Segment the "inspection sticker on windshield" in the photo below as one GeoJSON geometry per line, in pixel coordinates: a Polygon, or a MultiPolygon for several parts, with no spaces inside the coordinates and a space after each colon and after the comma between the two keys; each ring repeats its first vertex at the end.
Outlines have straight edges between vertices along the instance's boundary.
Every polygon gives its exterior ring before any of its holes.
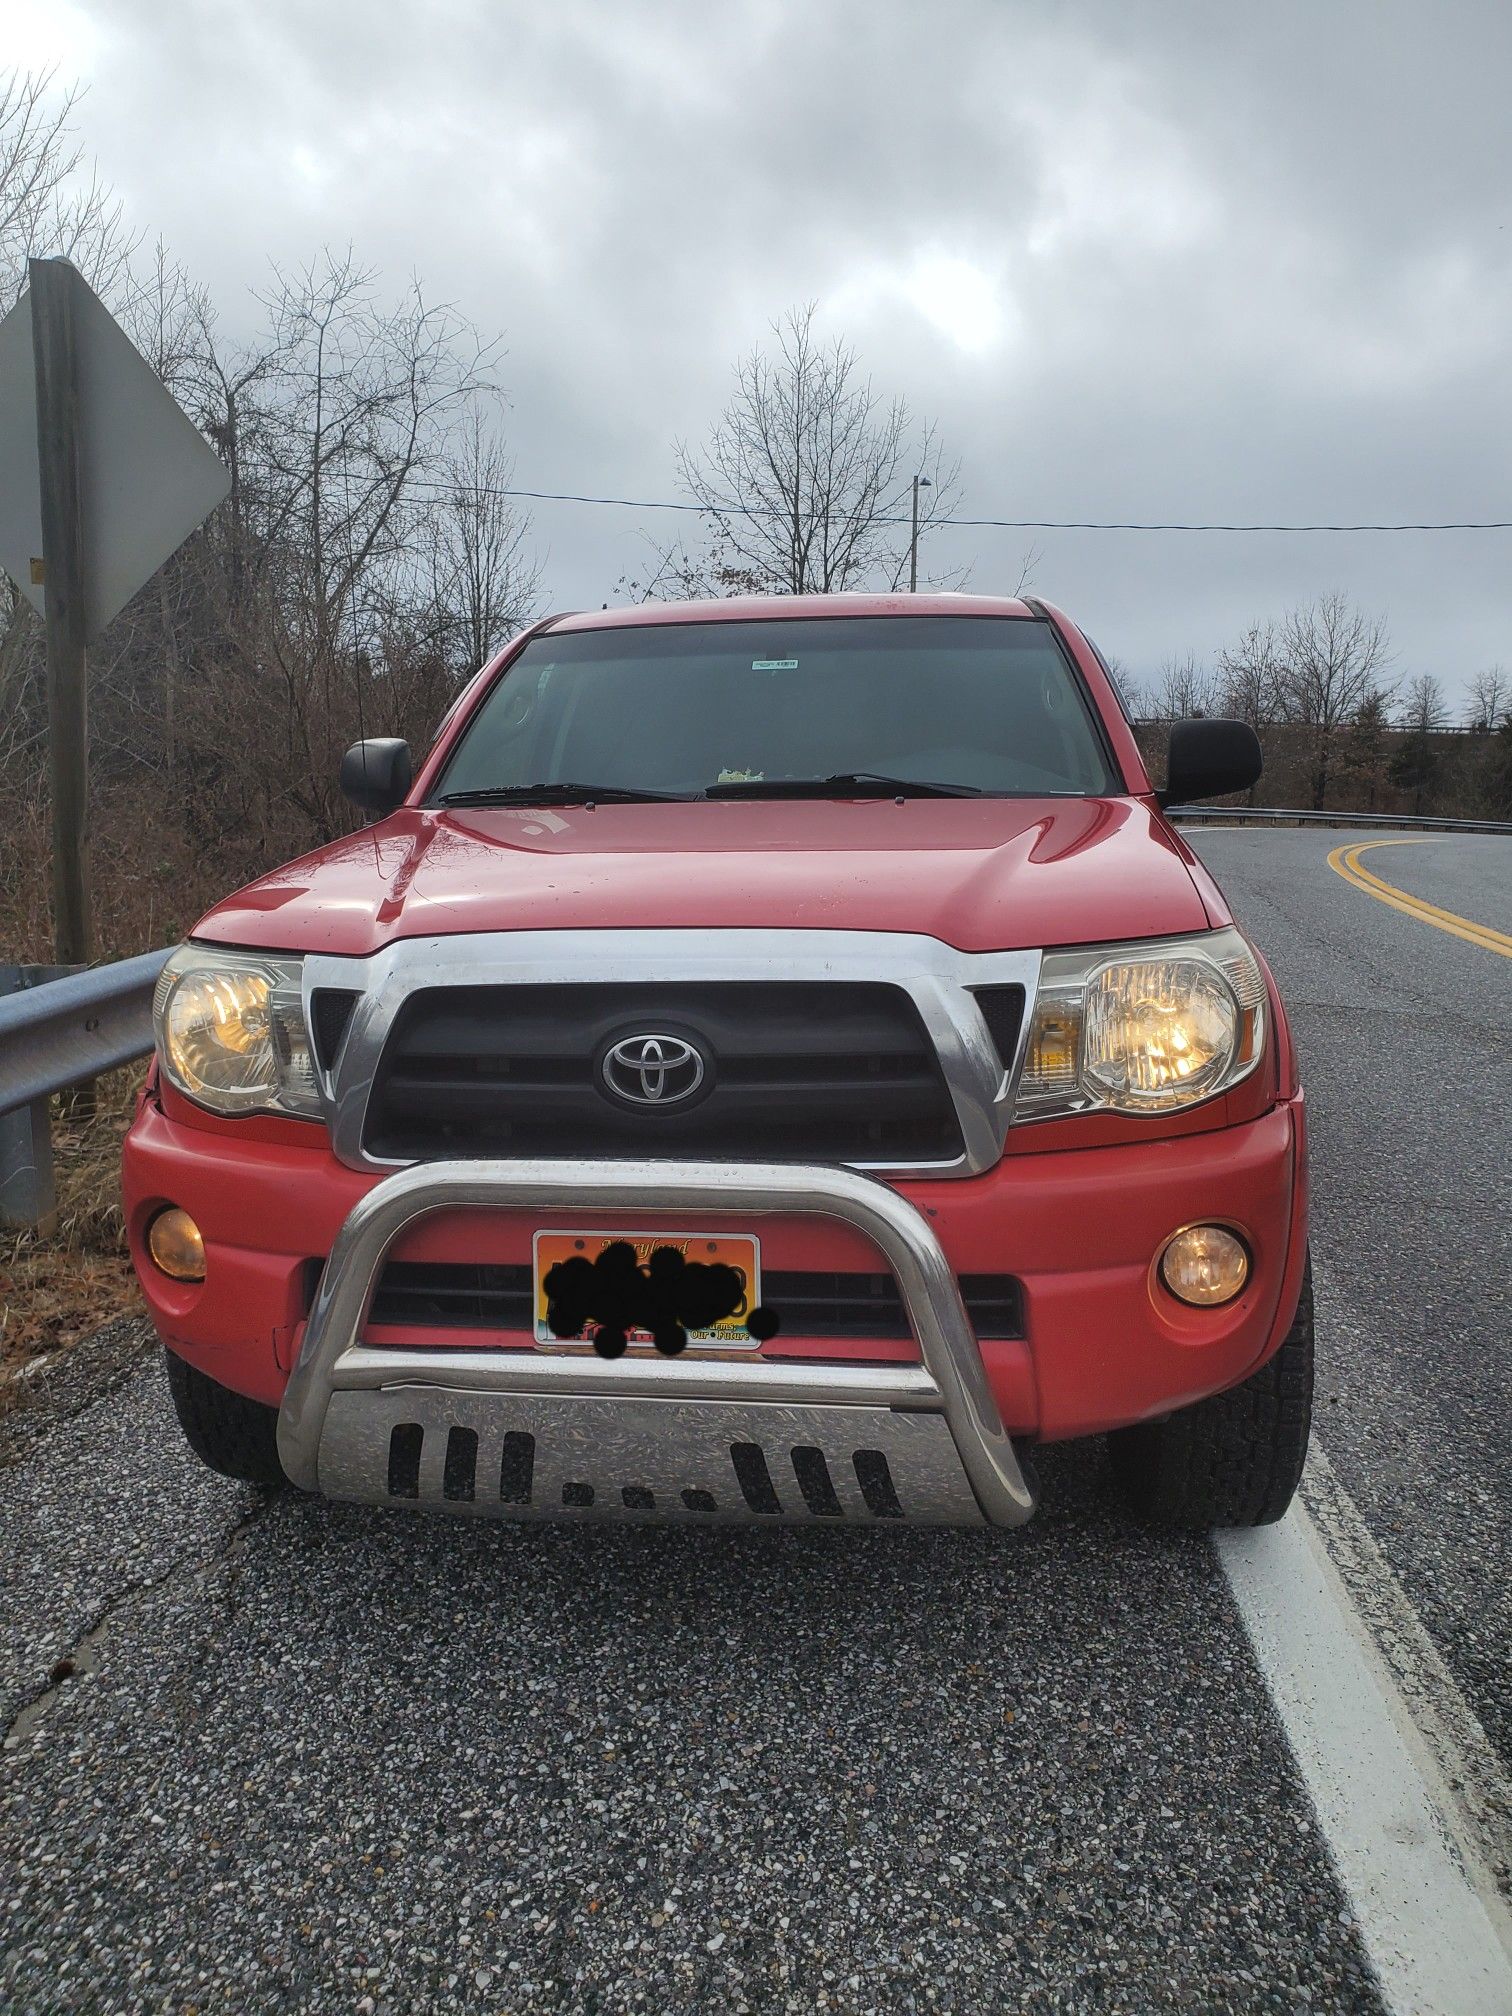
{"type": "Polygon", "coordinates": [[[797,670],[800,662],[796,659],[759,659],[752,661],[751,670],[758,671],[797,670]]]}

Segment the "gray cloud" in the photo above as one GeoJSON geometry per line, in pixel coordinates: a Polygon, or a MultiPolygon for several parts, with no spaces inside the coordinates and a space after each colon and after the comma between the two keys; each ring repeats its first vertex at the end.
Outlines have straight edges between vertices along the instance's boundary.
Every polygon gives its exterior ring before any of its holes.
{"type": "MultiPolygon", "coordinates": [[[[412,270],[505,340],[517,477],[529,487],[672,496],[672,438],[700,435],[722,402],[730,363],[783,307],[809,297],[858,344],[879,386],[904,392],[958,451],[973,516],[1295,519],[1511,517],[1507,335],[1512,304],[1512,12],[1495,0],[1426,6],[1394,0],[1051,6],[980,0],[619,4],[261,0],[255,9],[170,0],[15,0],[25,56],[49,55],[88,84],[83,133],[134,214],[213,289],[228,330],[250,326],[265,265],[348,239],[396,280],[412,270]]],[[[1505,629],[1512,533],[1383,538],[1038,534],[1035,582],[1136,668],[1219,645],[1250,618],[1335,586],[1388,617],[1402,672],[1436,671],[1452,691],[1480,666],[1512,656],[1505,629]]],[[[554,605],[595,604],[640,562],[654,518],[542,504],[535,516],[554,605]]],[[[972,562],[975,587],[1013,586],[1029,536],[955,529],[934,535],[939,566],[972,562]]]]}

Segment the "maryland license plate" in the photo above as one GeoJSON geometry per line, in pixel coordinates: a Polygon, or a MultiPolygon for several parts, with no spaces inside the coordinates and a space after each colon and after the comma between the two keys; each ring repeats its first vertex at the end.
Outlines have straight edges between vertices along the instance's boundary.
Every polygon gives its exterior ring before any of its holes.
{"type": "Polygon", "coordinates": [[[568,1349],[589,1347],[602,1324],[617,1310],[632,1350],[655,1348],[648,1317],[656,1306],[670,1303],[687,1328],[689,1348],[758,1349],[745,1321],[760,1302],[760,1242],[756,1237],[687,1233],[650,1235],[611,1231],[539,1231],[532,1238],[536,1342],[568,1349]],[[581,1268],[573,1270],[573,1294],[587,1301],[592,1313],[576,1337],[560,1337],[550,1328],[546,1279],[556,1265],[577,1260],[595,1269],[591,1281],[581,1268]],[[729,1268],[738,1279],[738,1298],[729,1313],[704,1324],[687,1320],[698,1308],[712,1277],[684,1274],[688,1268],[729,1268]],[[609,1247],[622,1245],[634,1248],[636,1266],[605,1267],[601,1259],[609,1247]],[[680,1268],[664,1261],[653,1267],[652,1256],[668,1250],[680,1258],[680,1268]]]}

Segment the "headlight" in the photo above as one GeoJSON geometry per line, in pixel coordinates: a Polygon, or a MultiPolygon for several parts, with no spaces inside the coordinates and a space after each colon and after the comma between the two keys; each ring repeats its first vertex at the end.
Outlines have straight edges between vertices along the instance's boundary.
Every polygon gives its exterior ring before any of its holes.
{"type": "Polygon", "coordinates": [[[1099,1110],[1152,1114],[1180,1110],[1230,1089],[1253,1071],[1263,1051],[1266,992],[1257,962],[1239,932],[1228,929],[1181,940],[1050,954],[1044,960],[1015,1112],[1021,1121],[1099,1110]]]}
{"type": "Polygon", "coordinates": [[[162,1069],[172,1084],[190,1098],[217,1113],[231,1114],[261,1111],[318,1117],[321,1109],[312,1055],[301,1004],[301,961],[266,957],[189,944],[175,950],[160,976],[154,996],[154,1030],[162,1069]]]}

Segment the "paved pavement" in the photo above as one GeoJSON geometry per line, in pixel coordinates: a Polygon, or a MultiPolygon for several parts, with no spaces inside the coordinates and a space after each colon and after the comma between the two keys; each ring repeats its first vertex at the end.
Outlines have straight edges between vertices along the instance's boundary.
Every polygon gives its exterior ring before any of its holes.
{"type": "MultiPolygon", "coordinates": [[[[1320,1297],[1319,1435],[1336,1469],[1502,1757],[1512,1763],[1512,1433],[1512,959],[1405,914],[1353,887],[1326,866],[1329,853],[1366,835],[1290,831],[1206,831],[1195,843],[1274,968],[1293,1022],[1310,1106],[1314,1249],[1320,1297]]],[[[1512,931],[1512,838],[1459,836],[1369,848],[1359,859],[1375,875],[1451,913],[1512,931]]]]}
{"type": "MultiPolygon", "coordinates": [[[[1374,2011],[1387,2005],[1367,1959],[1369,1899],[1339,1880],[1283,1720],[1212,1546],[1133,1530],[1107,1493],[1097,1447],[1046,1452],[1044,1514],[1012,1536],[527,1529],[376,1513],[235,1486],[197,1469],[178,1441],[158,1364],[120,1333],[100,1339],[31,1407],[0,1428],[0,2010],[319,2011],[1374,2011]]],[[[1333,875],[1325,856],[1345,835],[1210,833],[1199,842],[1291,990],[1314,1106],[1325,1447],[1372,1535],[1472,1709],[1506,1741],[1496,1665],[1506,1654],[1506,1315],[1505,1064],[1510,963],[1388,909],[1333,875]]],[[[1495,923],[1481,890],[1512,871],[1512,844],[1454,842],[1488,852],[1437,868],[1428,900],[1495,923]]]]}

